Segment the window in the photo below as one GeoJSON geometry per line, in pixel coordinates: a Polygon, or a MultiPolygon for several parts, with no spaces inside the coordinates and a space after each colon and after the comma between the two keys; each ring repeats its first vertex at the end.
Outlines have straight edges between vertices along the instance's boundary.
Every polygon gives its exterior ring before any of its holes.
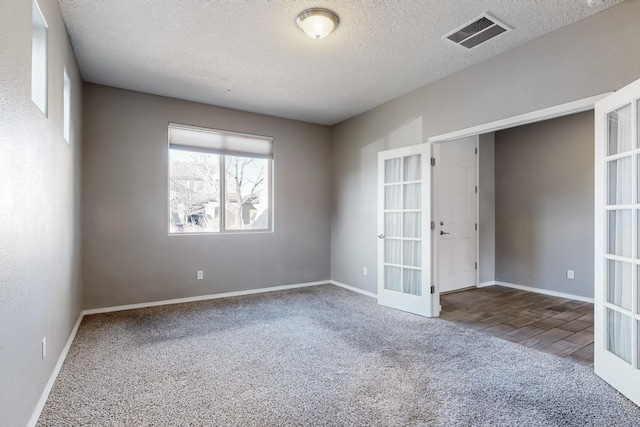
{"type": "Polygon", "coordinates": [[[65,140],[70,144],[71,118],[71,82],[66,67],[63,70],[63,135],[65,140]]]}
{"type": "Polygon", "coordinates": [[[36,1],[32,4],[32,63],[31,89],[31,96],[33,101],[46,116],[47,112],[47,26],[42,13],[36,1]]]}
{"type": "Polygon", "coordinates": [[[270,231],[272,227],[272,180],[273,138],[181,125],[169,124],[169,233],[207,233],[257,231],[270,231]]]}

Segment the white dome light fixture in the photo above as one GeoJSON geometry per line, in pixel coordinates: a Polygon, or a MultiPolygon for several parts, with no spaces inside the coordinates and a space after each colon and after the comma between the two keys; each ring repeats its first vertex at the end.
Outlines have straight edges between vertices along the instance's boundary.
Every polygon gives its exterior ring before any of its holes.
{"type": "Polygon", "coordinates": [[[322,39],[331,33],[337,26],[339,22],[338,16],[330,10],[322,8],[310,8],[300,13],[297,18],[297,26],[310,37],[314,39],[322,39]]]}

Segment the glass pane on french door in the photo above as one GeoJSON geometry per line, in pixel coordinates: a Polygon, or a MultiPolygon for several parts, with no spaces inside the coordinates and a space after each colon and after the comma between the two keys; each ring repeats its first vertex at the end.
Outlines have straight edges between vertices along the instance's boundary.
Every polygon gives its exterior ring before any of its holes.
{"type": "Polygon", "coordinates": [[[607,342],[607,350],[614,354],[629,364],[632,363],[632,318],[612,309],[607,309],[607,328],[606,332],[608,337],[607,342]]]}
{"type": "Polygon", "coordinates": [[[631,310],[632,300],[632,268],[631,264],[612,260],[607,260],[607,283],[608,287],[607,292],[607,302],[627,310],[631,310]]]}
{"type": "Polygon", "coordinates": [[[392,266],[385,265],[385,289],[401,292],[401,268],[392,266]]]}
{"type": "Polygon", "coordinates": [[[636,323],[637,337],[636,336],[637,340],[636,342],[637,346],[636,355],[637,353],[637,366],[640,366],[640,321],[639,319],[636,323]]]}
{"type": "Polygon", "coordinates": [[[627,105],[608,114],[608,154],[609,156],[628,151],[632,149],[631,105],[627,105]]]}
{"type": "Polygon", "coordinates": [[[638,144],[634,142],[632,109],[633,105],[629,104],[609,113],[607,117],[607,150],[605,175],[606,183],[606,207],[605,224],[606,236],[604,268],[605,274],[605,349],[632,367],[638,369],[638,339],[640,319],[638,313],[640,302],[638,278],[640,274],[639,252],[640,248],[640,236],[638,232],[640,224],[640,154],[638,150],[638,144]]]}
{"type": "Polygon", "coordinates": [[[416,154],[407,156],[386,160],[384,170],[384,241],[384,288],[391,291],[418,296],[422,295],[422,209],[421,154],[416,154]]]}

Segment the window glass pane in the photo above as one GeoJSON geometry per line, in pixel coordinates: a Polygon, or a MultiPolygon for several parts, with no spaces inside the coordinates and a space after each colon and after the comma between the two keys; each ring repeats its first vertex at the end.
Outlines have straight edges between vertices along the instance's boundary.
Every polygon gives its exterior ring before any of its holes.
{"type": "Polygon", "coordinates": [[[71,125],[71,82],[67,71],[65,67],[63,70],[63,136],[66,142],[70,143],[71,125]]]}
{"type": "Polygon", "coordinates": [[[251,157],[231,156],[225,156],[226,185],[225,202],[225,230],[262,230],[269,229],[269,205],[268,182],[268,159],[251,157]]]}
{"type": "Polygon", "coordinates": [[[632,333],[631,329],[632,321],[631,317],[625,315],[609,308],[607,310],[607,350],[619,357],[628,363],[631,363],[632,337],[632,333]]]}
{"type": "Polygon", "coordinates": [[[48,30],[44,18],[36,1],[32,2],[32,23],[31,78],[31,97],[33,101],[46,116],[47,113],[47,42],[48,30]]]}
{"type": "Polygon", "coordinates": [[[401,256],[401,240],[391,239],[387,238],[384,240],[385,250],[385,263],[394,264],[398,264],[398,265],[402,263],[401,256]]]}
{"type": "Polygon", "coordinates": [[[607,260],[607,301],[620,307],[631,310],[632,294],[632,276],[631,278],[632,266],[630,263],[607,260]]]}
{"type": "Polygon", "coordinates": [[[631,257],[631,210],[617,210],[608,212],[608,241],[607,252],[608,254],[631,257]]]}
{"type": "Polygon", "coordinates": [[[611,155],[628,151],[632,149],[631,140],[631,104],[608,114],[608,155],[611,155]]]}
{"type": "Polygon", "coordinates": [[[421,271],[412,269],[404,269],[404,275],[403,292],[412,295],[421,296],[421,271]]]}
{"type": "Polygon", "coordinates": [[[390,185],[385,187],[385,210],[401,210],[401,202],[400,193],[401,185],[390,185]]]}
{"type": "Polygon", "coordinates": [[[170,174],[169,195],[170,203],[170,209],[169,220],[171,233],[206,232],[220,232],[219,210],[220,202],[220,191],[219,156],[215,154],[202,153],[169,149],[170,174]]]}
{"type": "Polygon", "coordinates": [[[400,292],[402,288],[401,281],[401,268],[399,267],[385,266],[385,289],[400,292]]]}
{"type": "Polygon", "coordinates": [[[421,213],[417,212],[409,212],[404,214],[404,237],[413,238],[421,238],[421,213]]]}
{"type": "Polygon", "coordinates": [[[421,250],[421,241],[416,241],[408,240],[404,242],[404,265],[416,267],[421,267],[421,259],[422,255],[421,250]]]}
{"type": "Polygon", "coordinates": [[[401,237],[401,222],[400,224],[401,217],[401,213],[385,213],[385,233],[386,237],[401,237]]]}
{"type": "Polygon", "coordinates": [[[412,184],[404,184],[404,209],[421,209],[421,183],[416,183],[412,184]]]}
{"type": "Polygon", "coordinates": [[[608,169],[608,205],[632,204],[632,199],[631,188],[632,184],[631,173],[631,157],[627,157],[613,161],[607,163],[608,169]]]}
{"type": "Polygon", "coordinates": [[[401,181],[401,173],[400,169],[401,167],[401,163],[400,158],[395,158],[393,159],[387,159],[385,162],[385,183],[393,183],[401,181]]]}
{"type": "Polygon", "coordinates": [[[421,157],[419,154],[411,156],[404,157],[404,181],[417,181],[421,180],[421,163],[420,161],[421,157]]]}

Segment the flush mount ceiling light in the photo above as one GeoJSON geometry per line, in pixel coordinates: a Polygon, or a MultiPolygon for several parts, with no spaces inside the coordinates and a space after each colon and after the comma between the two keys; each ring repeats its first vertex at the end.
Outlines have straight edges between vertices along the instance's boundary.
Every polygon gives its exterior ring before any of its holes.
{"type": "Polygon", "coordinates": [[[313,8],[302,11],[298,16],[296,21],[299,28],[303,31],[310,37],[314,39],[320,39],[325,37],[331,33],[337,26],[339,22],[338,16],[333,12],[327,9],[321,8],[313,8]]]}

